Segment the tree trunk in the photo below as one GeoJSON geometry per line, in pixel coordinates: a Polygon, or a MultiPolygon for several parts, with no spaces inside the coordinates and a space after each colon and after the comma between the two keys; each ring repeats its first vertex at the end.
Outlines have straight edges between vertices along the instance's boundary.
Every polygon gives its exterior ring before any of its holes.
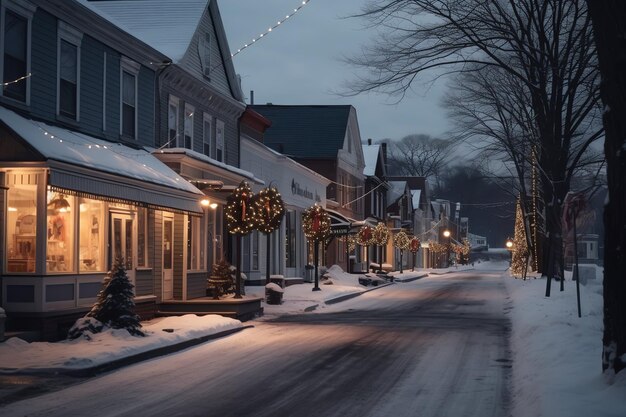
{"type": "Polygon", "coordinates": [[[603,295],[604,299],[604,321],[602,367],[604,371],[617,373],[626,368],[626,292],[626,123],[624,116],[626,112],[626,45],[625,41],[626,25],[626,3],[622,0],[587,0],[593,24],[602,80],[601,89],[601,97],[604,104],[605,149],[608,189],[608,200],[604,212],[605,238],[603,295]]]}

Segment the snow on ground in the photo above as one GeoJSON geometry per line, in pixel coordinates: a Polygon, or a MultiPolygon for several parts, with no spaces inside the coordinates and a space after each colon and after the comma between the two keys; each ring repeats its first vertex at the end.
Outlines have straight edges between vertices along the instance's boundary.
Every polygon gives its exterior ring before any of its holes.
{"type": "Polygon", "coordinates": [[[552,416],[584,417],[593,416],[622,417],[626,415],[626,371],[614,378],[603,375],[601,369],[603,300],[602,295],[602,270],[597,268],[596,279],[580,286],[582,318],[578,318],[576,298],[576,282],[571,280],[571,273],[566,273],[564,292],[560,292],[560,282],[552,281],[551,296],[545,298],[546,278],[512,279],[508,274],[504,275],[511,302],[512,335],[511,346],[513,357],[513,417],[552,416]]]}
{"type": "MultiPolygon", "coordinates": [[[[512,321],[511,348],[513,360],[512,393],[513,417],[557,416],[580,417],[598,416],[615,417],[626,415],[626,372],[611,379],[601,373],[602,301],[602,271],[598,269],[594,280],[581,287],[582,318],[577,317],[575,282],[567,274],[564,292],[559,291],[559,282],[553,282],[551,297],[544,297],[546,279],[530,277],[526,281],[511,278],[507,270],[508,262],[477,262],[473,267],[477,272],[486,271],[500,273],[509,293],[508,313],[512,321]]],[[[0,344],[0,373],[10,373],[16,370],[77,369],[86,368],[125,356],[242,326],[239,321],[212,315],[202,317],[188,316],[163,318],[143,323],[150,336],[144,338],[132,337],[126,331],[112,330],[94,336],[92,341],[80,340],[51,343],[29,343],[13,338],[0,344]],[[163,329],[174,329],[173,333],[164,332],[163,329]]],[[[337,267],[327,270],[333,285],[320,284],[321,291],[312,292],[312,282],[285,287],[282,305],[264,305],[267,315],[302,313],[309,307],[317,305],[316,311],[336,311],[342,308],[342,303],[326,307],[326,303],[342,296],[362,293],[376,287],[358,285],[358,276],[347,274],[337,267]]],[[[442,272],[454,273],[462,269],[453,267],[446,270],[418,270],[394,276],[396,281],[407,280],[430,272],[431,277],[394,285],[411,285],[417,288],[437,285],[442,272]]],[[[362,301],[363,307],[369,303],[384,301],[384,289],[380,292],[371,292],[377,297],[360,297],[349,303],[351,308],[362,301]]],[[[246,287],[247,296],[264,296],[264,287],[246,287]]]]}
{"type": "Polygon", "coordinates": [[[62,369],[85,369],[143,352],[224,331],[243,327],[240,321],[216,315],[209,315],[201,317],[194,315],[187,315],[180,317],[165,317],[142,323],[146,337],[133,337],[126,330],[112,329],[93,335],[91,341],[82,338],[53,343],[41,342],[29,343],[14,337],[0,344],[0,373],[10,373],[18,371],[50,371],[62,369]],[[168,333],[162,329],[173,330],[168,333]]]}

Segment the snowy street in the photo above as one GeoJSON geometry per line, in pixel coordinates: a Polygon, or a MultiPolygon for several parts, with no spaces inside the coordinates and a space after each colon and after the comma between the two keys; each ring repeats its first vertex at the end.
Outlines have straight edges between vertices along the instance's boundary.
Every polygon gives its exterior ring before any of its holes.
{"type": "Polygon", "coordinates": [[[152,416],[156,415],[275,416],[388,416],[504,416],[509,414],[510,371],[511,361],[507,340],[510,325],[506,314],[507,304],[506,288],[499,273],[469,271],[435,277],[425,282],[416,281],[388,286],[327,308],[323,312],[266,318],[252,322],[255,327],[175,354],[141,363],[90,379],[65,389],[9,405],[1,411],[4,415],[55,416],[85,415],[85,406],[89,407],[91,415],[152,416]]]}

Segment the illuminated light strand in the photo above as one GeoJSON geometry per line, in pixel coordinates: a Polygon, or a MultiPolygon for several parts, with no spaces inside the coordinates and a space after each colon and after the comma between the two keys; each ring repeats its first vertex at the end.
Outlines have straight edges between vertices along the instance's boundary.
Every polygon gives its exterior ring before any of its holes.
{"type": "Polygon", "coordinates": [[[302,0],[300,5],[298,7],[294,8],[292,12],[288,14],[283,18],[277,21],[277,23],[269,27],[266,31],[262,33],[258,36],[252,39],[252,41],[243,45],[242,47],[238,48],[236,52],[231,54],[231,59],[237,55],[254,44],[261,39],[265,37],[275,29],[287,20],[299,12],[310,0],[302,0]]]}
{"type": "Polygon", "coordinates": [[[2,86],[7,86],[12,84],[17,83],[21,81],[31,77],[32,75],[32,73],[28,73],[27,75],[23,76],[12,81],[2,83],[2,86]]]}

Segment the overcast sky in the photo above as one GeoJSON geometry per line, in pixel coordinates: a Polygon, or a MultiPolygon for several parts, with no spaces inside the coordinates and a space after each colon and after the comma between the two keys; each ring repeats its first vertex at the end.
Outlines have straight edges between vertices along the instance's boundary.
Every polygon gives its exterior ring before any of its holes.
{"type": "MultiPolygon", "coordinates": [[[[414,85],[414,92],[399,104],[391,104],[397,99],[377,94],[360,95],[355,97],[340,97],[332,92],[342,88],[345,81],[354,78],[354,68],[341,61],[342,56],[355,54],[376,34],[375,29],[365,29],[363,20],[341,18],[359,12],[366,0],[311,0],[300,11],[265,37],[234,57],[235,71],[242,76],[242,88],[249,104],[250,90],[254,90],[254,104],[272,103],[277,104],[351,104],[356,108],[362,139],[372,138],[376,140],[384,138],[399,139],[408,134],[419,133],[441,136],[450,128],[440,102],[446,84],[441,80],[432,86],[426,82],[414,85]]],[[[283,18],[301,4],[301,0],[218,0],[231,52],[235,51],[283,18]]]]}

